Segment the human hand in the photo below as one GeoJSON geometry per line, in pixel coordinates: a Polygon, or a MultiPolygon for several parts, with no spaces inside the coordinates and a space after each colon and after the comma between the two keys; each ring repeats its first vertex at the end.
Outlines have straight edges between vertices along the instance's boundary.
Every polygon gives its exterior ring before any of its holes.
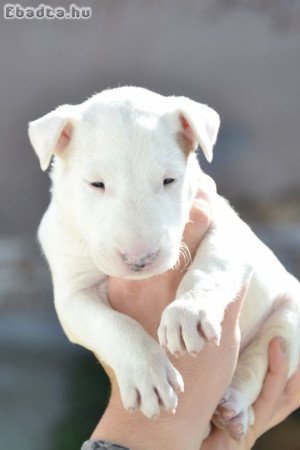
{"type": "Polygon", "coordinates": [[[281,422],[290,414],[300,406],[300,368],[287,382],[288,358],[280,339],[276,338],[272,340],[269,349],[269,369],[266,376],[260,396],[253,405],[255,416],[255,424],[249,428],[245,437],[239,442],[235,441],[223,430],[219,428],[214,428],[209,436],[203,443],[200,450],[248,450],[252,448],[258,438],[267,431],[281,422]]]}
{"type": "MultiPolygon", "coordinates": [[[[188,355],[176,358],[168,354],[169,360],[182,376],[185,384],[185,391],[180,397],[176,415],[162,412],[158,421],[151,421],[139,413],[129,414],[124,408],[120,399],[120,392],[113,372],[106,368],[111,379],[112,390],[109,404],[93,434],[91,439],[106,439],[121,443],[131,448],[142,448],[148,450],[159,448],[170,450],[185,448],[187,435],[191,446],[199,448],[207,430],[212,415],[233,374],[235,367],[239,349],[240,336],[238,324],[243,297],[242,293],[226,308],[222,329],[222,335],[219,347],[209,342],[197,358],[193,358],[188,355]],[[217,366],[218,370],[211,370],[217,366]]],[[[110,278],[108,288],[110,305],[116,310],[134,319],[155,339],[163,310],[174,299],[179,284],[185,273],[185,262],[183,259],[180,266],[161,275],[139,281],[110,278]]],[[[183,239],[193,257],[210,224],[211,202],[216,192],[215,184],[211,178],[203,175],[200,185],[190,216],[190,221],[185,228],[183,239]]]]}

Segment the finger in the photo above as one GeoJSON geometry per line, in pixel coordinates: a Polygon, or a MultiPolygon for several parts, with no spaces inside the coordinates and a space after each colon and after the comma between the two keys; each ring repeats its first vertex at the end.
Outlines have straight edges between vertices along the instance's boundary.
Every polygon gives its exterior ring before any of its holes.
{"type": "Polygon", "coordinates": [[[190,220],[195,223],[200,222],[201,223],[203,219],[203,215],[210,217],[211,213],[211,202],[217,191],[216,189],[216,185],[213,179],[206,174],[201,173],[198,179],[198,188],[196,193],[194,202],[191,211],[190,220]]]}
{"type": "Polygon", "coordinates": [[[216,189],[214,181],[208,176],[202,173],[198,181],[199,187],[196,194],[192,207],[190,211],[189,221],[186,225],[183,235],[183,240],[189,249],[192,258],[201,241],[206,234],[209,228],[211,220],[211,202],[213,197],[216,193],[216,189]]]}
{"type": "Polygon", "coordinates": [[[211,203],[210,199],[205,196],[200,192],[200,194],[198,190],[197,195],[194,201],[190,211],[189,220],[188,224],[186,226],[187,230],[199,229],[199,228],[204,229],[209,225],[211,217],[211,203]]]}
{"type": "Polygon", "coordinates": [[[189,219],[189,223],[191,223],[198,228],[199,227],[204,230],[209,225],[211,218],[211,202],[207,198],[198,196],[200,197],[195,199],[191,209],[189,219]]]}
{"type": "Polygon", "coordinates": [[[202,204],[194,202],[190,212],[190,221],[186,224],[183,235],[183,241],[188,248],[192,259],[200,243],[206,234],[209,228],[211,220],[211,209],[210,205],[206,200],[201,203],[202,204]]]}
{"type": "Polygon", "coordinates": [[[202,172],[201,173],[198,179],[198,190],[196,195],[196,199],[200,197],[201,198],[207,198],[207,199],[216,194],[217,190],[215,181],[208,175],[202,172]]]}
{"type": "Polygon", "coordinates": [[[300,406],[300,368],[299,368],[292,377],[291,377],[286,386],[285,392],[285,396],[287,400],[289,399],[293,400],[293,404],[296,408],[300,406]]]}
{"type": "Polygon", "coordinates": [[[271,341],[269,348],[269,369],[265,378],[261,393],[259,397],[253,406],[255,414],[255,422],[254,427],[256,436],[258,437],[270,428],[271,428],[270,421],[276,410],[278,404],[283,395],[285,389],[288,369],[288,356],[286,351],[280,338],[276,338],[271,341]]]}
{"type": "Polygon", "coordinates": [[[300,407],[300,367],[295,374],[291,377],[286,386],[283,398],[281,400],[277,406],[275,413],[271,419],[270,423],[270,427],[276,426],[278,424],[283,420],[290,414],[298,408],[300,407]]]}
{"type": "Polygon", "coordinates": [[[234,301],[229,304],[225,311],[223,324],[222,326],[224,331],[229,330],[235,330],[235,333],[238,333],[238,340],[240,340],[240,330],[238,326],[238,322],[243,303],[248,287],[248,285],[244,285],[240,290],[237,295],[234,301]]]}
{"type": "Polygon", "coordinates": [[[195,199],[192,206],[190,214],[190,220],[194,223],[202,223],[203,219],[205,219],[205,216],[211,216],[211,202],[216,193],[216,186],[214,181],[209,177],[205,175],[205,177],[202,177],[199,181],[198,189],[196,193],[195,199]]]}

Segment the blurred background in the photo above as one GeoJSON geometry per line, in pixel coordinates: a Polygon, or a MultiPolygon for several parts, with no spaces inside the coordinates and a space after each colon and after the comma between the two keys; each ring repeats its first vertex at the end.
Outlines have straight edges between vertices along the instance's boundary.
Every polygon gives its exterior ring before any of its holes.
{"type": "MultiPolygon", "coordinates": [[[[49,178],[40,172],[39,165],[27,139],[27,123],[64,103],[79,103],[95,92],[110,87],[127,84],[143,86],[166,95],[185,95],[214,107],[221,114],[222,124],[213,164],[203,166],[217,181],[219,192],[225,195],[293,273],[300,278],[300,163],[299,144],[300,90],[300,7],[299,0],[114,0],[77,0],[76,5],[92,7],[92,18],[85,20],[0,20],[0,129],[1,137],[0,160],[0,424],[1,448],[31,450],[75,450],[88,437],[105,405],[110,386],[95,358],[86,351],[70,344],[64,336],[54,312],[49,272],[36,241],[36,229],[49,200],[49,178]]],[[[281,425],[263,437],[255,449],[279,449],[300,450],[300,414],[295,413],[281,425]]],[[[50,5],[67,7],[71,2],[65,0],[45,2],[50,5]]],[[[40,1],[21,1],[22,6],[38,6],[40,1]]]]}

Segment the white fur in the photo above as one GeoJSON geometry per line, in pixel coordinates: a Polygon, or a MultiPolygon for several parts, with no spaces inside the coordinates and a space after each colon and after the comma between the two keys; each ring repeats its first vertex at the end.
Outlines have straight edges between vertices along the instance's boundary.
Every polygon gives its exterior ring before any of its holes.
{"type": "MultiPolygon", "coordinates": [[[[184,135],[194,148],[199,144],[208,160],[212,160],[212,152],[219,126],[219,116],[210,108],[183,97],[164,97],[141,88],[127,87],[105,91],[76,106],[66,105],[29,124],[29,136],[44,171],[55,154],[52,172],[52,199],[39,227],[39,237],[51,269],[56,309],[64,330],[71,341],[80,344],[94,352],[99,359],[114,370],[119,385],[124,406],[130,410],[139,408],[148,417],[158,416],[160,409],[157,391],[166,410],[175,410],[177,403],[176,391],[183,389],[183,380],[160,347],[134,320],[111,309],[106,296],[106,275],[135,279],[147,278],[172,268],[178,260],[182,234],[197,187],[199,167],[193,150],[187,156],[181,147],[178,133],[184,135]],[[90,186],[91,181],[105,183],[105,190],[90,186]],[[176,179],[164,186],[163,179],[176,179]]],[[[212,224],[181,283],[175,299],[163,312],[158,333],[160,344],[166,346],[172,354],[181,354],[187,351],[194,355],[201,351],[207,340],[219,341],[225,307],[238,295],[244,285],[249,284],[240,320],[242,339],[242,350],[233,381],[217,413],[219,424],[230,428],[234,417],[245,433],[249,420],[247,413],[260,391],[267,366],[267,353],[270,340],[279,334],[287,343],[290,359],[290,375],[299,364],[300,330],[300,284],[286,271],[273,254],[239,218],[224,199],[216,195],[212,205],[213,217],[212,224]],[[197,331],[200,323],[202,334],[197,331]]],[[[232,434],[240,438],[240,431],[232,434]]]]}

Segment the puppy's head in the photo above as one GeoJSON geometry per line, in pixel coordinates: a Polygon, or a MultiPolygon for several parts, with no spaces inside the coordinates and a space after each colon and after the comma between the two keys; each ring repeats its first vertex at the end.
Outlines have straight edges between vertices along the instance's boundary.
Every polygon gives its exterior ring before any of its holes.
{"type": "Polygon", "coordinates": [[[64,216],[88,246],[99,269],[109,275],[134,279],[146,278],[164,271],[174,266],[179,257],[182,235],[197,186],[197,175],[198,165],[194,151],[199,145],[208,160],[212,161],[212,150],[215,143],[219,126],[219,116],[213,109],[183,97],[165,97],[141,88],[125,87],[105,91],[92,97],[81,105],[65,105],[29,124],[29,137],[40,162],[42,170],[46,170],[53,155],[52,188],[53,200],[58,213],[64,216]]]}

